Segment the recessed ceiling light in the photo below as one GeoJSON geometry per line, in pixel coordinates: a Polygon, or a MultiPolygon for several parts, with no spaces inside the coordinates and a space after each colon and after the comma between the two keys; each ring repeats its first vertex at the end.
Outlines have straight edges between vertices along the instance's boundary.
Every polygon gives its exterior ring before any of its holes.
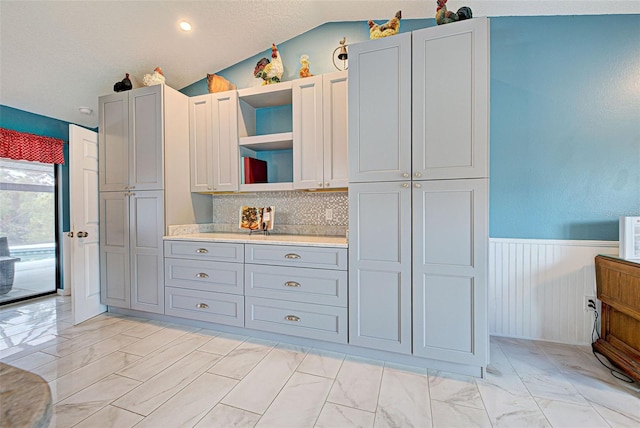
{"type": "Polygon", "coordinates": [[[184,31],[187,32],[191,30],[192,28],[191,24],[189,22],[185,21],[181,21],[179,24],[180,28],[184,31]]]}
{"type": "Polygon", "coordinates": [[[79,112],[86,115],[91,115],[93,111],[93,110],[87,107],[82,107],[78,108],[79,112]]]}

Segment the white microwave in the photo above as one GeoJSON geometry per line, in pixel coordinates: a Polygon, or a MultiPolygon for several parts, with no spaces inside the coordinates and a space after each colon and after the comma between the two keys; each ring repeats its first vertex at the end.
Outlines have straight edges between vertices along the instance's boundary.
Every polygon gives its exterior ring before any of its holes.
{"type": "Polygon", "coordinates": [[[619,218],[619,256],[624,259],[636,261],[640,261],[640,216],[624,216],[619,218]]]}

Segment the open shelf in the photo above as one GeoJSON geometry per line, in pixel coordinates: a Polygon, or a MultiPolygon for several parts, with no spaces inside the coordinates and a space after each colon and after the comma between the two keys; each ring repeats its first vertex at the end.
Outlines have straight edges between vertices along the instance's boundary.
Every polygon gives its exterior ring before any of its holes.
{"type": "Polygon", "coordinates": [[[293,132],[285,132],[283,133],[271,134],[254,136],[242,137],[239,138],[239,145],[256,151],[275,150],[292,149],[293,141],[293,132]]]}
{"type": "Polygon", "coordinates": [[[292,85],[291,81],[256,87],[246,88],[238,90],[238,98],[249,105],[254,108],[261,108],[278,106],[290,104],[292,103],[292,85]]]}

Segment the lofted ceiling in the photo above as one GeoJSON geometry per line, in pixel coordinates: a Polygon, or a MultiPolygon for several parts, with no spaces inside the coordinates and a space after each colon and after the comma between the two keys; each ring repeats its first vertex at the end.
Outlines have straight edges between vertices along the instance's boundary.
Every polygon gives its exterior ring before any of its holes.
{"type": "MultiPolygon", "coordinates": [[[[322,24],[335,21],[385,20],[397,10],[402,10],[404,19],[433,18],[435,14],[436,0],[375,1],[365,0],[285,0],[115,1],[54,1],[0,0],[0,104],[26,111],[89,127],[98,127],[97,99],[100,95],[112,93],[114,83],[122,78],[125,71],[130,73],[134,87],[142,86],[141,77],[160,64],[167,73],[167,85],[179,89],[260,52],[273,42],[281,43],[322,24]],[[188,20],[193,26],[192,32],[186,33],[177,28],[181,19],[188,20]],[[91,115],[80,114],[79,107],[92,108],[91,115]]],[[[475,16],[600,14],[640,13],[640,1],[552,0],[470,0],[466,1],[450,0],[447,6],[454,10],[464,5],[471,6],[475,16]]]]}

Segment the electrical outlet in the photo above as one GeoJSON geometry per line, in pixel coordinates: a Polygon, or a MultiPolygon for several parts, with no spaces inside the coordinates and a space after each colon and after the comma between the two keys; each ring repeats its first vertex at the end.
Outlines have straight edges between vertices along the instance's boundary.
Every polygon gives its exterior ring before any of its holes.
{"type": "Polygon", "coordinates": [[[585,312],[592,312],[596,311],[597,306],[596,305],[596,297],[594,296],[584,296],[584,308],[585,312]]]}
{"type": "Polygon", "coordinates": [[[329,208],[325,210],[325,220],[329,221],[333,219],[333,213],[332,209],[329,208]]]}

